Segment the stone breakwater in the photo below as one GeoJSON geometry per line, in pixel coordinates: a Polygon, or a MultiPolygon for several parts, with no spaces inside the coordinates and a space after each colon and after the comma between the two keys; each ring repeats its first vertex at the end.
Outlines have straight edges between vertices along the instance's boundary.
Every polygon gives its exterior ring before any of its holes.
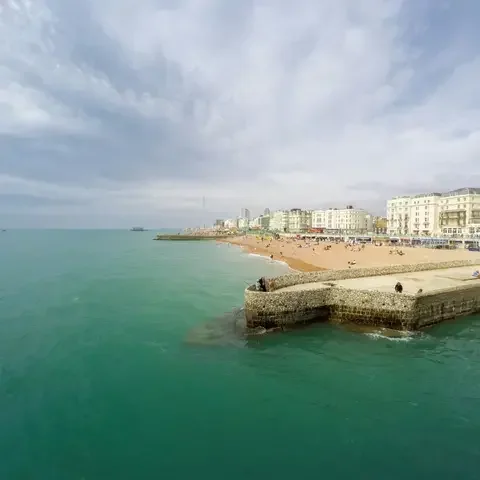
{"type": "Polygon", "coordinates": [[[267,292],[257,291],[255,284],[245,289],[245,311],[248,328],[262,327],[267,328],[288,326],[323,321],[381,326],[406,330],[414,330],[462,315],[471,314],[480,311],[480,279],[472,279],[472,273],[480,264],[480,260],[463,260],[439,263],[423,263],[411,265],[393,265],[385,267],[357,268],[285,275],[267,280],[267,292]],[[411,289],[398,294],[393,289],[395,276],[407,283],[415,286],[415,293],[411,289]],[[375,288],[379,281],[385,283],[381,288],[375,288]],[[424,292],[417,288],[425,284],[424,292]]]}

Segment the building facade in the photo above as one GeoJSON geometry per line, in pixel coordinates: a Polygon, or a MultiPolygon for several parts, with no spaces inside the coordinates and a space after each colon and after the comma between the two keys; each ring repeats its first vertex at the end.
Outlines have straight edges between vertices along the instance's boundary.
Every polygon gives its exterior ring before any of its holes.
{"type": "Polygon", "coordinates": [[[289,211],[288,220],[288,231],[291,233],[300,233],[307,232],[312,226],[312,213],[311,211],[294,208],[289,211]]]}
{"type": "Polygon", "coordinates": [[[384,217],[377,216],[373,218],[373,233],[378,234],[387,234],[388,230],[387,223],[387,219],[388,218],[384,217]]]}
{"type": "Polygon", "coordinates": [[[447,236],[475,236],[480,235],[480,188],[464,188],[442,193],[434,193],[394,197],[387,202],[387,230],[390,235],[447,236]]]}
{"type": "Polygon", "coordinates": [[[366,210],[354,208],[350,205],[343,209],[332,208],[325,210],[316,210],[312,212],[312,228],[323,228],[341,234],[359,234],[373,232],[373,216],[369,214],[366,210]]]}
{"type": "Polygon", "coordinates": [[[440,199],[439,208],[439,216],[438,223],[442,234],[448,236],[480,236],[480,188],[463,188],[442,194],[440,199]]]}
{"type": "Polygon", "coordinates": [[[254,229],[258,229],[265,230],[269,229],[270,220],[270,216],[261,215],[257,217],[256,217],[251,220],[249,224],[250,228],[254,229]]]}
{"type": "Polygon", "coordinates": [[[410,235],[429,236],[438,234],[439,230],[439,203],[441,194],[437,193],[429,193],[410,196],[404,196],[394,197],[387,202],[387,230],[390,235],[410,235]]]}
{"type": "Polygon", "coordinates": [[[289,211],[285,210],[280,210],[274,212],[270,214],[270,230],[281,232],[287,232],[289,227],[289,211]]]}
{"type": "Polygon", "coordinates": [[[238,227],[238,220],[236,219],[226,219],[224,222],[224,227],[228,229],[234,229],[238,227]]]}
{"type": "Polygon", "coordinates": [[[326,211],[324,210],[316,210],[312,211],[312,228],[318,229],[325,228],[326,228],[326,211]]]}
{"type": "Polygon", "coordinates": [[[243,217],[239,217],[237,220],[237,225],[239,229],[245,230],[249,228],[249,224],[250,220],[247,218],[243,217]]]}

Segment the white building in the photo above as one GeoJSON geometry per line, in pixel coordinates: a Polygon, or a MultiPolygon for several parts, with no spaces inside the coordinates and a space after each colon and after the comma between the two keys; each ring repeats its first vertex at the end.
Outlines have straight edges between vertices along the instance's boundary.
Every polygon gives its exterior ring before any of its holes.
{"type": "Polygon", "coordinates": [[[238,226],[238,220],[236,219],[228,219],[224,221],[224,227],[228,229],[237,228],[238,226]]]}
{"type": "Polygon", "coordinates": [[[480,236],[480,188],[463,188],[441,194],[439,205],[439,227],[443,235],[452,236],[458,235],[467,236],[480,236]]]}
{"type": "Polygon", "coordinates": [[[312,227],[315,228],[326,228],[326,210],[314,210],[312,213],[312,227]]]}
{"type": "Polygon", "coordinates": [[[244,230],[249,228],[249,219],[244,217],[238,217],[237,222],[238,228],[244,230]]]}
{"type": "Polygon", "coordinates": [[[373,217],[366,210],[353,208],[353,206],[348,206],[344,209],[331,208],[326,210],[316,210],[312,212],[312,228],[324,228],[327,230],[333,230],[343,234],[364,233],[373,232],[373,217]]]}
{"type": "Polygon", "coordinates": [[[296,208],[290,210],[288,217],[288,231],[292,233],[297,233],[306,232],[312,225],[312,212],[310,211],[296,208]]]}
{"type": "Polygon", "coordinates": [[[270,214],[270,230],[280,232],[284,232],[288,231],[289,223],[289,211],[285,210],[280,210],[274,212],[270,214]]]}
{"type": "Polygon", "coordinates": [[[430,193],[411,196],[404,196],[394,197],[387,202],[387,227],[389,235],[422,235],[429,236],[439,233],[439,203],[441,195],[438,193],[430,193]]]}
{"type": "Polygon", "coordinates": [[[250,228],[257,229],[267,229],[269,228],[270,218],[269,216],[259,215],[261,216],[256,217],[251,220],[249,224],[250,228]]]}
{"type": "Polygon", "coordinates": [[[464,188],[444,193],[434,193],[394,197],[387,202],[387,226],[389,235],[429,235],[461,236],[480,235],[480,188],[464,188]]]}
{"type": "Polygon", "coordinates": [[[258,217],[254,217],[254,218],[250,220],[249,225],[250,228],[260,228],[261,226],[261,218],[260,216],[258,217]]]}

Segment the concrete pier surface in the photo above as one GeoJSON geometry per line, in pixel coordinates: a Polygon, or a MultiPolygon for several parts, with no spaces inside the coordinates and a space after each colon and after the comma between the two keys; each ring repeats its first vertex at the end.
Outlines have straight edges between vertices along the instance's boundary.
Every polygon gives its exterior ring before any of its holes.
{"type": "Polygon", "coordinates": [[[255,328],[259,326],[266,328],[324,321],[380,326],[404,330],[414,330],[462,315],[480,312],[480,279],[474,277],[473,273],[480,268],[480,259],[448,262],[362,268],[291,274],[266,280],[267,291],[258,291],[254,284],[245,290],[245,314],[248,328],[255,328]],[[395,292],[395,285],[399,281],[403,287],[402,293],[395,292]]]}
{"type": "Polygon", "coordinates": [[[305,290],[324,289],[333,287],[383,292],[393,292],[396,283],[399,282],[403,285],[403,294],[414,295],[421,289],[424,294],[460,286],[465,284],[465,282],[476,282],[480,285],[480,277],[472,277],[473,272],[479,268],[469,266],[417,272],[389,275],[381,275],[368,277],[347,279],[335,281],[333,286],[330,281],[326,283],[313,282],[286,287],[276,290],[276,292],[288,292],[305,290]]]}

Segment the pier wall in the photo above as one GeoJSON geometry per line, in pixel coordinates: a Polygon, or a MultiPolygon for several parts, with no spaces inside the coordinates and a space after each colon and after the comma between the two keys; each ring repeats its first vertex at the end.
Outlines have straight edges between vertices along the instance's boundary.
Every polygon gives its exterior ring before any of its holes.
{"type": "Polygon", "coordinates": [[[336,288],[335,281],[347,279],[415,272],[478,265],[478,261],[468,260],[448,262],[407,265],[394,265],[386,267],[357,268],[285,275],[268,280],[268,292],[258,292],[253,285],[245,290],[245,309],[247,324],[251,328],[262,326],[266,328],[324,321],[384,326],[394,328],[413,330],[461,315],[471,314],[480,311],[480,282],[433,292],[414,295],[358,289],[336,288]],[[330,283],[326,288],[284,291],[278,289],[311,282],[330,283]]]}
{"type": "Polygon", "coordinates": [[[424,294],[417,297],[415,305],[415,313],[416,327],[420,328],[444,321],[452,319],[458,316],[466,315],[480,312],[480,279],[472,284],[439,291],[429,294],[424,294]]]}

